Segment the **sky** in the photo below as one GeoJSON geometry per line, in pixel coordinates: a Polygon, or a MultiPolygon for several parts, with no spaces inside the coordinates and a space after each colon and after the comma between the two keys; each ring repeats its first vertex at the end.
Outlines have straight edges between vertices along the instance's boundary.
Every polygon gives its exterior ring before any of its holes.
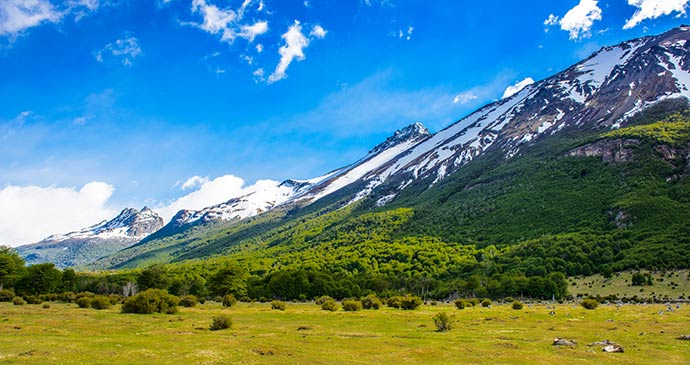
{"type": "Polygon", "coordinates": [[[268,181],[313,178],[356,161],[393,132],[418,120],[435,133],[478,108],[570,66],[602,47],[637,37],[662,33],[687,22],[688,0],[535,0],[531,1],[311,0],[1,0],[0,5],[0,244],[15,246],[35,242],[51,234],[74,231],[115,216],[122,208],[149,206],[169,219],[178,208],[198,209],[225,201],[268,181]]]}

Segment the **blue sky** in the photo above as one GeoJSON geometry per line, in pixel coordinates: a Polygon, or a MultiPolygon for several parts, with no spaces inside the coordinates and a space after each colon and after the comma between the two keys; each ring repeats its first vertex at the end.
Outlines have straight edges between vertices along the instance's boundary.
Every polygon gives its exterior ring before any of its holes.
{"type": "MultiPolygon", "coordinates": [[[[418,120],[433,132],[447,126],[478,107],[501,98],[508,87],[524,80],[539,80],[561,70],[606,45],[641,36],[660,33],[686,22],[687,0],[449,1],[347,0],[4,0],[0,5],[0,222],[0,244],[27,243],[42,235],[76,229],[109,217],[125,206],[162,207],[213,182],[222,190],[220,177],[238,177],[248,186],[261,179],[311,178],[357,160],[394,131],[418,120]],[[56,216],[54,225],[22,226],[23,221],[56,216]]],[[[216,200],[225,198],[242,183],[218,194],[216,200]]]]}

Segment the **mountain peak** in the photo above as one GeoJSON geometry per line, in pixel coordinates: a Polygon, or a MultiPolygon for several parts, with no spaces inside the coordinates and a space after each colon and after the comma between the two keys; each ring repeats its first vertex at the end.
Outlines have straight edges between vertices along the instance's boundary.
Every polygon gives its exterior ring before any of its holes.
{"type": "Polygon", "coordinates": [[[421,122],[415,122],[401,129],[396,130],[393,135],[389,137],[383,142],[372,149],[369,153],[371,155],[376,154],[396,145],[409,141],[420,140],[430,135],[428,130],[421,122]]]}

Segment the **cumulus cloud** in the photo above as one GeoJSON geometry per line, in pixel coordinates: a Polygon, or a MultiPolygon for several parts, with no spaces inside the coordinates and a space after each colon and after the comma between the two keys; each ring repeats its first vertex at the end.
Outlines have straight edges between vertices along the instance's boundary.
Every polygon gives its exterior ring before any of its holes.
{"type": "Polygon", "coordinates": [[[544,25],[548,27],[558,24],[562,30],[569,32],[569,38],[575,40],[583,38],[587,38],[591,36],[591,29],[595,21],[602,20],[602,10],[598,6],[598,0],[580,0],[579,4],[572,8],[561,18],[551,13],[548,18],[544,21],[544,25]]]}
{"type": "Polygon", "coordinates": [[[61,20],[64,14],[53,6],[48,0],[4,0],[0,2],[0,35],[4,36],[9,35],[15,35],[30,28],[46,23],[55,23],[61,20]]]}
{"type": "Polygon", "coordinates": [[[326,37],[327,32],[323,27],[319,25],[315,25],[312,29],[309,35],[315,38],[322,39],[326,37]]]}
{"type": "Polygon", "coordinates": [[[279,53],[281,57],[280,61],[275,70],[268,78],[268,82],[271,83],[278,81],[287,77],[286,73],[287,69],[293,60],[297,59],[299,61],[304,60],[305,56],[303,50],[309,45],[310,41],[302,32],[302,28],[299,21],[295,20],[294,24],[289,27],[287,32],[280,37],[286,42],[279,50],[279,53]]]}
{"type": "MultiPolygon", "coordinates": [[[[259,21],[252,24],[242,22],[248,7],[255,1],[251,0],[245,0],[237,11],[230,9],[222,9],[213,4],[209,4],[206,0],[193,0],[192,5],[192,12],[203,16],[203,23],[186,23],[197,27],[213,35],[220,35],[222,41],[233,43],[237,37],[246,39],[250,42],[253,42],[256,36],[266,33],[268,30],[268,23],[265,21],[259,21]]],[[[260,1],[257,11],[263,10],[264,6],[260,1]]]]}
{"type": "Polygon", "coordinates": [[[278,183],[270,180],[260,180],[252,185],[245,186],[245,181],[238,177],[231,175],[225,175],[211,180],[197,176],[190,177],[182,186],[183,190],[187,186],[197,188],[196,190],[173,201],[165,205],[159,206],[156,210],[164,220],[168,221],[179,211],[183,209],[192,210],[198,210],[225,202],[231,199],[243,196],[263,189],[267,186],[274,186],[278,183]]]}
{"type": "Polygon", "coordinates": [[[455,104],[465,104],[473,100],[477,99],[477,95],[470,91],[466,91],[456,95],[453,100],[454,105],[455,104]]]}
{"type": "Polygon", "coordinates": [[[103,63],[107,58],[111,57],[121,63],[125,66],[129,67],[133,65],[133,60],[143,54],[141,47],[139,46],[138,39],[134,37],[125,37],[108,44],[103,48],[93,54],[98,62],[103,63]]]}
{"type": "Polygon", "coordinates": [[[48,0],[2,0],[0,3],[0,36],[5,36],[14,39],[31,28],[50,23],[58,23],[63,20],[66,16],[73,16],[76,21],[101,8],[102,3],[98,0],[73,0],[58,2],[56,6],[48,0]]]}
{"type": "Polygon", "coordinates": [[[504,92],[502,98],[506,98],[511,96],[517,93],[525,87],[534,83],[534,80],[530,77],[528,77],[520,81],[513,85],[507,87],[504,92]]]}
{"type": "Polygon", "coordinates": [[[210,181],[208,177],[193,176],[193,177],[188,178],[185,182],[179,182],[175,185],[180,185],[180,186],[182,190],[186,190],[200,186],[201,186],[210,181]]]}
{"type": "Polygon", "coordinates": [[[654,19],[665,15],[669,15],[673,13],[678,13],[678,15],[685,15],[687,5],[690,0],[628,0],[628,4],[637,8],[637,9],[631,18],[627,20],[622,29],[630,29],[636,26],[646,19],[654,19]]]}
{"type": "Polygon", "coordinates": [[[71,187],[7,186],[0,190],[0,244],[6,244],[14,246],[36,242],[50,235],[58,233],[66,233],[84,228],[113,217],[116,212],[110,209],[106,205],[114,190],[113,186],[103,182],[91,182],[78,189],[71,187]]]}

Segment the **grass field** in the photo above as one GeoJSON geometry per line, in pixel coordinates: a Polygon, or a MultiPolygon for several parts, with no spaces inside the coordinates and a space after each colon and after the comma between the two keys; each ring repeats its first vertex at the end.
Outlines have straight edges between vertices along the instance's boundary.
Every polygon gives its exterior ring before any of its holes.
{"type": "Polygon", "coordinates": [[[608,279],[598,274],[591,276],[576,278],[568,278],[569,284],[568,292],[573,295],[591,296],[602,295],[600,296],[616,295],[621,298],[625,296],[629,298],[636,296],[639,298],[653,298],[651,297],[676,299],[682,296],[684,299],[690,299],[690,270],[677,270],[665,272],[650,272],[653,279],[653,285],[637,286],[631,285],[633,272],[627,272],[617,273],[608,279]]]}
{"type": "Polygon", "coordinates": [[[586,310],[571,303],[549,307],[545,304],[525,305],[524,310],[512,310],[509,305],[498,305],[491,308],[476,307],[459,310],[449,304],[426,306],[412,312],[386,308],[377,311],[327,312],[312,304],[288,304],[287,311],[270,310],[270,304],[241,303],[228,310],[217,303],[209,302],[194,308],[181,308],[177,315],[145,315],[119,314],[119,305],[108,310],[81,309],[73,304],[51,303],[49,309],[38,305],[14,306],[10,303],[0,303],[0,363],[19,364],[220,364],[238,363],[251,364],[400,364],[490,363],[495,364],[690,364],[690,342],[676,339],[679,335],[690,334],[690,305],[684,305],[673,312],[660,315],[663,305],[601,306],[594,310],[586,310]],[[455,314],[457,322],[450,332],[437,332],[431,317],[440,311],[455,314]],[[212,316],[228,313],[234,322],[230,330],[208,331],[212,316]],[[600,346],[586,345],[606,338],[624,346],[625,353],[603,353],[600,346]],[[573,348],[550,345],[555,337],[573,339],[579,344],[573,348]]]}

